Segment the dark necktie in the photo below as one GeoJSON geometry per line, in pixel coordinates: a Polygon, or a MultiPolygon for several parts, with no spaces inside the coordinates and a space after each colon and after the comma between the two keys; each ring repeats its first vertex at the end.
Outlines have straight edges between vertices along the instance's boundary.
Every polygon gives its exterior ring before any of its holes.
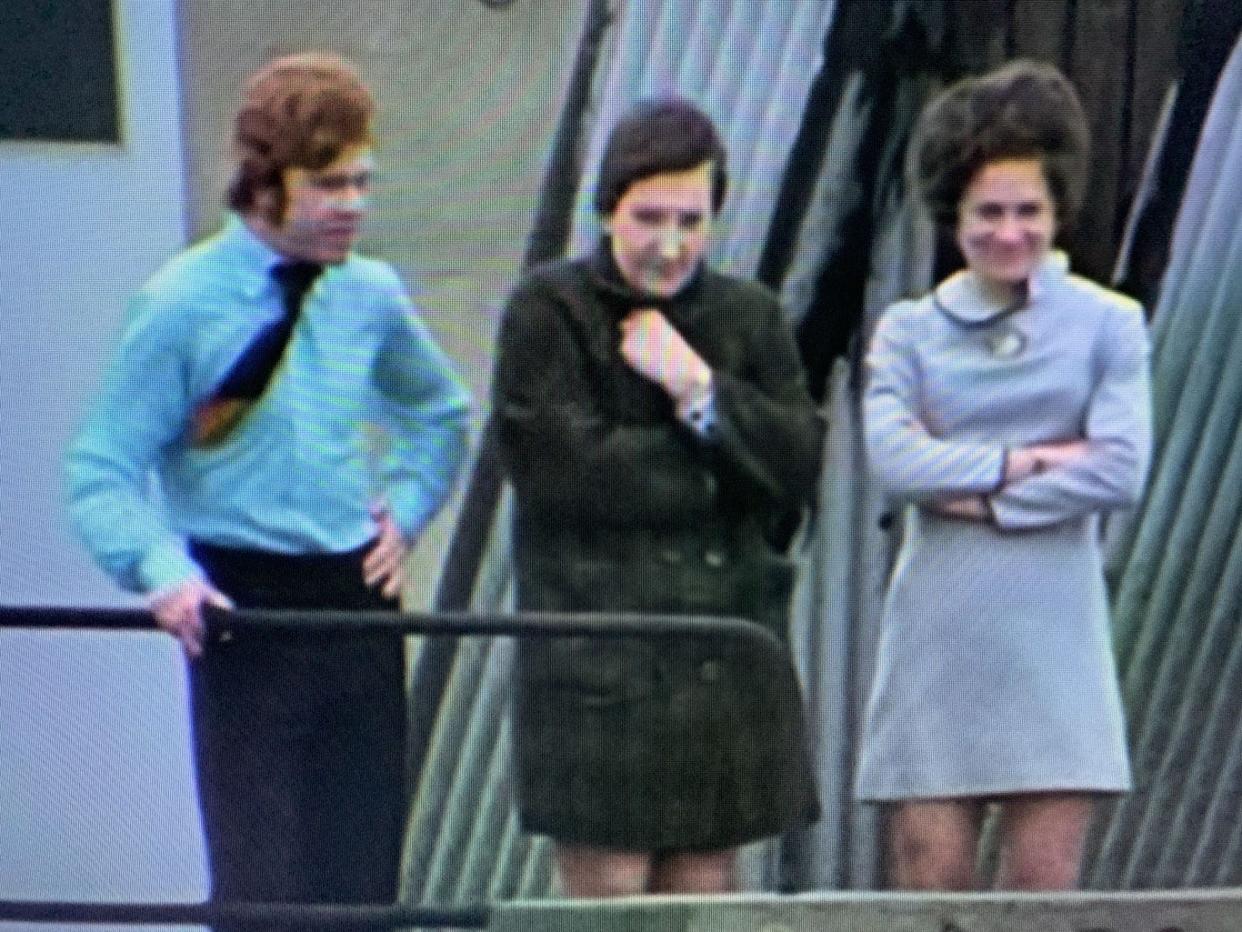
{"type": "Polygon", "coordinates": [[[277,320],[261,329],[226,374],[210,397],[195,411],[193,429],[195,445],[208,446],[217,444],[225,439],[267,387],[286,350],[299,314],[304,298],[324,268],[318,264],[300,261],[280,263],[270,273],[281,289],[284,314],[277,320]]]}

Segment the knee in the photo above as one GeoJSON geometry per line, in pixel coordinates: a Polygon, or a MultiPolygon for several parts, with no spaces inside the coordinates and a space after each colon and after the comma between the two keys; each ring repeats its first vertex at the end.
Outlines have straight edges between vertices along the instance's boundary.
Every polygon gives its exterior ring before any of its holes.
{"type": "Polygon", "coordinates": [[[663,893],[707,894],[731,892],[735,887],[735,851],[730,849],[723,851],[698,853],[692,852],[679,852],[658,857],[653,864],[650,892],[663,893]]]}
{"type": "Polygon", "coordinates": [[[1001,869],[997,885],[1006,889],[1040,891],[1070,890],[1077,886],[1092,806],[1091,799],[1081,796],[1046,796],[1012,800],[1003,810],[1001,842],[1001,869]]]}
{"type": "Polygon", "coordinates": [[[891,857],[890,872],[893,886],[909,890],[945,891],[968,891],[976,888],[975,851],[948,838],[928,836],[898,830],[893,833],[890,851],[891,857]]]}
{"type": "Polygon", "coordinates": [[[998,884],[1001,888],[1022,891],[1047,891],[1070,890],[1077,888],[1081,859],[1076,851],[1060,850],[1033,845],[1021,845],[1010,848],[1003,858],[998,884]]]}
{"type": "Polygon", "coordinates": [[[974,851],[969,852],[938,846],[921,839],[910,839],[893,845],[893,862],[892,866],[893,884],[903,890],[946,890],[963,891],[975,889],[975,862],[974,851]]]}
{"type": "Polygon", "coordinates": [[[646,892],[651,871],[649,856],[639,853],[612,852],[607,850],[557,844],[553,850],[563,894],[573,898],[598,898],[637,895],[646,892]]]}

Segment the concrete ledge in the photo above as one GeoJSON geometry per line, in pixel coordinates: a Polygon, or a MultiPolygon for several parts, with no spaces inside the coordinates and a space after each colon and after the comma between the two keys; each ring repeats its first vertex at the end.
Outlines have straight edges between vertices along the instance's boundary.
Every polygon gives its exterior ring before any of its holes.
{"type": "Polygon", "coordinates": [[[1110,893],[1082,892],[1059,894],[1001,894],[824,893],[792,896],[738,895],[723,897],[651,897],[600,901],[570,900],[518,901],[494,904],[489,929],[495,932],[802,932],[809,929],[818,932],[1242,932],[1242,889],[1110,893]]]}

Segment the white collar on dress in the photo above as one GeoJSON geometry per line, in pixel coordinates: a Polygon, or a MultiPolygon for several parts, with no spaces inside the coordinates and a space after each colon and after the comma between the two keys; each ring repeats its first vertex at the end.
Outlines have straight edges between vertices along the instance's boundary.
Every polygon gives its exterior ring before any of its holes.
{"type": "Polygon", "coordinates": [[[954,321],[965,326],[979,326],[992,323],[1039,301],[1067,276],[1069,267],[1068,256],[1062,250],[1052,250],[1045,256],[1028,281],[1025,298],[1017,303],[1004,306],[998,304],[982,290],[977,275],[964,269],[949,276],[932,291],[932,300],[937,309],[954,321]]]}

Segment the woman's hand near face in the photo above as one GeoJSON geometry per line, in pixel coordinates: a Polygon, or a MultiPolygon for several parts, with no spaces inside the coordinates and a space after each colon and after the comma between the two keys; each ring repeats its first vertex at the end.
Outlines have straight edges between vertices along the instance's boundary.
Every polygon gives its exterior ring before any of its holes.
{"type": "Polygon", "coordinates": [[[620,351],[625,362],[635,371],[660,385],[677,403],[701,391],[710,384],[711,368],[668,321],[661,312],[653,308],[643,308],[631,312],[620,323],[621,336],[620,351]]]}

